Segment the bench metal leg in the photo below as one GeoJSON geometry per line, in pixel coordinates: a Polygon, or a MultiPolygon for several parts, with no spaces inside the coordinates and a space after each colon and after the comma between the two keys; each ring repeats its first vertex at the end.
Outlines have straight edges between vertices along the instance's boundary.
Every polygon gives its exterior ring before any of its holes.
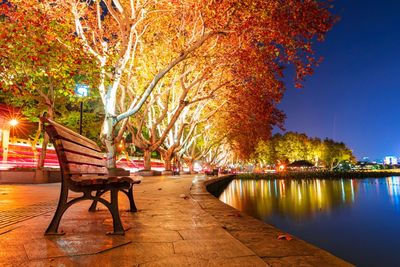
{"type": "MultiPolygon", "coordinates": [[[[93,200],[93,201],[89,209],[90,212],[95,212],[96,210],[98,200],[97,202],[97,200],[93,200]]],[[[103,190],[97,190],[96,193],[96,199],[100,198],[100,196],[104,194],[107,191],[103,190]]]]}
{"type": "Polygon", "coordinates": [[[120,235],[124,235],[124,231],[120,217],[119,211],[118,208],[118,194],[119,190],[114,188],[110,190],[111,196],[111,202],[109,206],[108,207],[112,216],[113,220],[113,226],[114,232],[111,234],[120,235]]]}
{"type": "MultiPolygon", "coordinates": [[[[137,208],[135,204],[133,193],[133,184],[132,187],[128,190],[119,190],[121,191],[128,197],[130,206],[129,211],[132,212],[137,212],[137,208]]],[[[97,203],[98,201],[94,199],[89,209],[90,212],[94,212],[96,211],[97,203]]],[[[105,190],[97,190],[96,193],[96,198],[98,198],[106,192],[105,190]]]]}
{"type": "Polygon", "coordinates": [[[128,191],[124,190],[121,191],[128,197],[130,205],[130,207],[129,211],[132,212],[137,212],[137,208],[134,201],[133,192],[133,184],[129,189],[128,191]]]}
{"type": "MultiPolygon", "coordinates": [[[[98,198],[91,196],[90,191],[85,192],[84,196],[76,198],[68,202],[68,187],[62,185],[60,196],[57,208],[52,220],[47,229],[44,235],[52,235],[65,234],[63,233],[58,233],[58,228],[62,217],[65,212],[68,208],[74,204],[83,200],[87,200],[91,199],[93,202],[98,201],[107,207],[110,212],[112,216],[113,222],[113,232],[110,234],[119,235],[124,235],[124,230],[120,216],[118,208],[118,195],[119,189],[113,188],[111,190],[111,200],[110,202],[100,197],[98,198]]],[[[109,190],[99,190],[96,192],[96,196],[100,195],[109,190]]]]}
{"type": "MultiPolygon", "coordinates": [[[[68,188],[64,185],[63,184],[60,192],[60,196],[58,204],[57,209],[53,217],[51,222],[48,227],[45,233],[45,235],[54,235],[59,234],[58,231],[59,224],[62,217],[62,216],[69,206],[67,205],[68,193],[68,188]]],[[[62,234],[64,233],[59,233],[62,234]]]]}
{"type": "Polygon", "coordinates": [[[120,235],[124,235],[124,230],[120,217],[118,206],[118,193],[119,189],[114,188],[110,190],[110,200],[112,201],[108,202],[101,198],[101,196],[109,190],[97,190],[96,193],[95,198],[92,203],[89,209],[90,212],[96,211],[97,202],[99,201],[106,206],[109,210],[112,216],[113,220],[113,228],[114,232],[111,234],[120,235]]]}

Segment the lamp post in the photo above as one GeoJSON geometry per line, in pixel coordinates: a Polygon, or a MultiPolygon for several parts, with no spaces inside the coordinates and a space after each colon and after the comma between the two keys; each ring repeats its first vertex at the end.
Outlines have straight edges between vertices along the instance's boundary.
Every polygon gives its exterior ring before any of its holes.
{"type": "MultiPolygon", "coordinates": [[[[89,86],[82,84],[77,84],[75,90],[75,92],[79,97],[84,98],[82,97],[87,97],[89,94],[89,86]]],[[[80,112],[79,129],[79,134],[82,134],[82,129],[83,111],[83,101],[81,98],[80,106],[80,112]]]]}

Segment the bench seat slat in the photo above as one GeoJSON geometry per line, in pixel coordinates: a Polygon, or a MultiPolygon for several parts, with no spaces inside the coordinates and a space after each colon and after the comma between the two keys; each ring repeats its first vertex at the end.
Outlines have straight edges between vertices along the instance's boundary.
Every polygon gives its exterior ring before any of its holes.
{"type": "Polygon", "coordinates": [[[101,167],[97,166],[89,165],[76,164],[70,163],[68,167],[69,167],[69,174],[100,174],[107,175],[108,171],[106,167],[101,167]]]}
{"type": "Polygon", "coordinates": [[[128,177],[121,177],[93,176],[88,176],[82,175],[84,176],[73,176],[71,177],[72,181],[79,185],[101,185],[113,183],[121,183],[125,182],[126,183],[131,184],[135,183],[132,178],[128,177]]]}
{"type": "Polygon", "coordinates": [[[64,150],[75,151],[78,153],[87,155],[95,158],[102,159],[103,159],[103,153],[101,153],[96,150],[74,143],[71,142],[66,140],[62,140],[62,145],[64,149],[64,150]]]}
{"type": "Polygon", "coordinates": [[[96,151],[101,152],[101,150],[96,143],[82,136],[77,136],[75,133],[64,127],[54,127],[56,130],[58,136],[56,137],[58,138],[71,141],[82,146],[84,146],[92,149],[96,151]]]}
{"type": "Polygon", "coordinates": [[[60,129],[66,132],[67,132],[72,135],[77,137],[80,140],[85,140],[85,141],[94,145],[97,146],[96,142],[84,136],[79,134],[68,128],[54,121],[50,120],[48,120],[54,128],[60,129]]]}
{"type": "Polygon", "coordinates": [[[87,156],[68,151],[64,151],[64,153],[68,162],[66,163],[84,164],[97,166],[101,167],[105,166],[105,160],[96,158],[94,158],[87,156]]]}

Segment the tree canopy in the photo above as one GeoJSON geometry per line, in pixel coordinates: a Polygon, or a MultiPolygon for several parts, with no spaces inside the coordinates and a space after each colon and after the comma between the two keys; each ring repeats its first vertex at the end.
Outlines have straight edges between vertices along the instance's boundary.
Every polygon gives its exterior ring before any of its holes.
{"type": "Polygon", "coordinates": [[[39,103],[56,107],[55,102],[65,106],[74,107],[73,89],[76,83],[83,81],[91,86],[93,97],[98,97],[103,110],[87,108],[104,117],[100,137],[106,148],[109,168],[115,166],[116,144],[128,128],[137,144],[143,144],[143,149],[158,150],[166,157],[173,155],[185,155],[183,149],[191,147],[193,154],[200,147],[208,151],[221,147],[228,149],[240,159],[249,159],[260,140],[270,140],[273,126],[282,126],[285,116],[276,106],[284,95],[285,86],[282,80],[285,68],[292,65],[295,70],[294,84],[299,87],[306,76],[312,73],[319,60],[313,49],[315,42],[323,40],[326,33],[333,25],[336,19],[330,12],[329,2],[308,0],[246,0],[236,1],[152,0],[124,1],[120,0],[72,1],[15,1],[1,3],[2,25],[0,46],[2,55],[0,80],[3,92],[12,90],[30,98],[43,98],[39,103]],[[204,128],[213,125],[212,138],[193,138],[204,128]],[[205,140],[213,146],[202,145],[193,147],[189,140],[205,140]],[[192,123],[189,118],[198,115],[200,121],[206,119],[208,124],[192,123]]]}
{"type": "Polygon", "coordinates": [[[293,132],[288,132],[283,135],[279,134],[275,134],[269,141],[260,141],[257,145],[253,156],[256,161],[266,165],[274,165],[280,163],[291,163],[304,160],[311,162],[317,166],[321,167],[323,166],[329,169],[331,169],[341,161],[347,161],[354,162],[355,159],[351,151],[343,142],[339,142],[329,139],[322,140],[318,138],[311,138],[306,135],[293,132]]]}

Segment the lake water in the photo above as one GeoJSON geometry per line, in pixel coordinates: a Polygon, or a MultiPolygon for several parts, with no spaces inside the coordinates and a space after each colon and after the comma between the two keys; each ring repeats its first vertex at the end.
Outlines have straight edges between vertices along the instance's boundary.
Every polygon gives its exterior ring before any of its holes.
{"type": "Polygon", "coordinates": [[[315,179],[293,180],[233,180],[219,197],[220,200],[254,217],[294,235],[358,266],[400,266],[400,177],[389,177],[376,179],[347,179],[331,180],[315,179]]]}

